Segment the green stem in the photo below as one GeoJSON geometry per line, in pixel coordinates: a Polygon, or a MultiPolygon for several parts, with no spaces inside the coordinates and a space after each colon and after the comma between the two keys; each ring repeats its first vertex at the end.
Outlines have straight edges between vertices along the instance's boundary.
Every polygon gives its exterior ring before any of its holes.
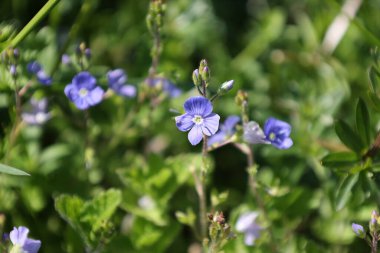
{"type": "Polygon", "coordinates": [[[49,0],[40,10],[28,23],[9,43],[5,48],[11,47],[15,47],[32,31],[37,24],[41,22],[41,21],[56,5],[60,0],[49,0]]]}

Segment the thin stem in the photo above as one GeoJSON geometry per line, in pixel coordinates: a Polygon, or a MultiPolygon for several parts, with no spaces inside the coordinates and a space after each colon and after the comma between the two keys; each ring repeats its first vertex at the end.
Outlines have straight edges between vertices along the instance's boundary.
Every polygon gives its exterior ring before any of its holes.
{"type": "Polygon", "coordinates": [[[149,71],[149,75],[152,79],[156,74],[159,63],[161,51],[161,40],[159,31],[158,31],[154,33],[154,41],[152,51],[152,63],[151,67],[149,71]]]}
{"type": "Polygon", "coordinates": [[[60,0],[49,0],[40,10],[28,23],[9,43],[5,48],[11,47],[15,48],[34,28],[37,24],[41,22],[41,21],[55,6],[60,0]]]}
{"type": "Polygon", "coordinates": [[[377,232],[374,232],[372,238],[371,253],[377,253],[377,245],[379,237],[378,236],[377,232]]]}
{"type": "MultiPolygon", "coordinates": [[[[255,168],[253,151],[252,150],[250,146],[243,144],[238,143],[234,143],[235,147],[237,147],[240,151],[246,155],[247,159],[247,166],[248,164],[247,170],[249,178],[249,184],[251,191],[255,198],[257,204],[266,221],[270,223],[270,220],[267,214],[264,203],[261,198],[259,193],[257,189],[257,183],[254,176],[254,172],[252,170],[255,168]]],[[[278,252],[275,241],[274,240],[274,236],[273,232],[271,228],[271,225],[269,224],[267,229],[269,233],[271,242],[270,244],[272,253],[273,252],[278,252]]]]}

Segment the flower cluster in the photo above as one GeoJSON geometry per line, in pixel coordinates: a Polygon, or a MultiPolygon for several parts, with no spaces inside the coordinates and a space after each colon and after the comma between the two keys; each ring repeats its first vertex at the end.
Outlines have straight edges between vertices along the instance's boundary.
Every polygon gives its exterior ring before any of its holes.
{"type": "Polygon", "coordinates": [[[88,72],[83,71],[78,74],[73,78],[72,82],[65,87],[64,92],[69,99],[71,101],[75,104],[78,109],[84,110],[101,102],[103,98],[104,93],[103,89],[96,85],[96,79],[88,72]]]}
{"type": "Polygon", "coordinates": [[[36,61],[31,61],[33,62],[28,63],[27,68],[28,72],[35,75],[37,79],[41,84],[46,85],[51,85],[52,83],[52,78],[48,76],[40,64],[36,61]]]}
{"type": "Polygon", "coordinates": [[[188,135],[188,139],[192,145],[197,145],[203,139],[203,135],[210,136],[216,133],[218,129],[220,116],[218,114],[212,113],[213,107],[211,103],[208,99],[201,96],[196,96],[188,99],[184,104],[185,114],[175,117],[176,124],[177,128],[181,131],[190,131],[188,135]]]}

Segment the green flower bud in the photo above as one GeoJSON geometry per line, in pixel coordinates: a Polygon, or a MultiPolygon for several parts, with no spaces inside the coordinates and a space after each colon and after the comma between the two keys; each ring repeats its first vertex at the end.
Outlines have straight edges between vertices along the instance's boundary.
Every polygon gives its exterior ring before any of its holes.
{"type": "Polygon", "coordinates": [[[201,74],[202,78],[206,83],[207,84],[209,82],[210,78],[210,71],[208,67],[209,66],[205,66],[203,69],[202,73],[201,74]]]}
{"type": "Polygon", "coordinates": [[[201,60],[199,68],[199,72],[202,76],[205,67],[209,66],[208,65],[207,61],[204,59],[202,60],[201,60]]]}
{"type": "Polygon", "coordinates": [[[199,74],[199,70],[197,69],[196,68],[193,72],[192,76],[193,82],[195,86],[200,86],[202,82],[201,76],[199,74]]]}
{"type": "Polygon", "coordinates": [[[248,96],[247,92],[240,90],[239,90],[235,98],[235,101],[238,106],[242,106],[243,104],[244,103],[248,100],[248,96]]]}
{"type": "Polygon", "coordinates": [[[220,87],[218,92],[219,92],[223,94],[227,93],[229,91],[233,88],[234,80],[229,80],[231,81],[224,82],[220,87]]]}

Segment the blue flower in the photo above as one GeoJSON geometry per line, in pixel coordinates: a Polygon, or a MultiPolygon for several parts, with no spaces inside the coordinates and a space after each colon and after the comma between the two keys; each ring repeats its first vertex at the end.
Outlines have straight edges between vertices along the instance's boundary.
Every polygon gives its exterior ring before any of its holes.
{"type": "Polygon", "coordinates": [[[227,118],[223,124],[221,124],[219,131],[215,134],[211,136],[208,140],[208,146],[211,146],[217,143],[221,143],[226,140],[233,135],[236,131],[235,127],[236,125],[240,120],[239,116],[233,115],[228,117],[227,118]]]}
{"type": "Polygon", "coordinates": [[[365,232],[363,226],[360,225],[355,223],[352,223],[352,228],[354,232],[358,237],[363,238],[365,237],[365,232]]]}
{"type": "Polygon", "coordinates": [[[156,77],[154,78],[150,78],[146,79],[146,83],[151,87],[159,88],[163,90],[164,92],[168,94],[169,97],[177,97],[182,94],[182,91],[167,79],[162,77],[156,77]]]}
{"type": "Polygon", "coordinates": [[[186,100],[184,104],[185,114],[175,117],[176,125],[179,130],[184,132],[190,130],[188,135],[188,139],[192,145],[197,145],[202,139],[203,135],[210,136],[216,133],[218,129],[219,125],[220,116],[212,112],[213,108],[211,102],[207,99],[200,96],[195,96],[197,97],[192,97],[186,100]]]}
{"type": "Polygon", "coordinates": [[[21,252],[20,250],[22,249],[22,252],[28,253],[37,253],[41,245],[41,241],[39,240],[29,239],[27,236],[29,232],[29,229],[25,227],[21,226],[17,228],[15,227],[10,233],[10,239],[15,248],[21,249],[14,252],[21,252]]]}
{"type": "Polygon", "coordinates": [[[236,224],[236,230],[245,234],[245,236],[244,241],[246,245],[250,246],[254,245],[256,239],[260,236],[260,232],[263,228],[256,223],[256,218],[258,217],[258,213],[256,212],[246,212],[239,216],[239,217],[236,224]]]}
{"type": "Polygon", "coordinates": [[[31,107],[30,110],[22,113],[21,116],[24,122],[31,125],[41,125],[43,124],[51,118],[51,113],[47,111],[47,99],[45,98],[40,100],[36,100],[32,98],[30,102],[31,107]]]}
{"type": "Polygon", "coordinates": [[[52,81],[52,78],[46,74],[41,65],[36,61],[32,61],[27,65],[27,69],[29,73],[34,74],[39,82],[44,85],[51,85],[52,81]]]}
{"type": "Polygon", "coordinates": [[[127,79],[127,75],[125,73],[122,69],[116,69],[111,71],[110,70],[107,74],[108,82],[110,88],[118,94],[122,96],[131,97],[135,97],[136,95],[136,89],[133,85],[126,84],[127,79]]]}
{"type": "Polygon", "coordinates": [[[73,78],[72,82],[65,87],[64,92],[69,99],[75,104],[78,109],[84,110],[101,102],[103,98],[104,92],[99,86],[96,86],[96,79],[88,72],[80,72],[73,78]]]}
{"type": "Polygon", "coordinates": [[[279,149],[286,149],[290,148],[293,144],[293,142],[291,138],[290,137],[291,127],[289,124],[285,122],[271,117],[266,122],[264,126],[264,133],[266,137],[267,142],[268,141],[274,146],[279,149]]]}

